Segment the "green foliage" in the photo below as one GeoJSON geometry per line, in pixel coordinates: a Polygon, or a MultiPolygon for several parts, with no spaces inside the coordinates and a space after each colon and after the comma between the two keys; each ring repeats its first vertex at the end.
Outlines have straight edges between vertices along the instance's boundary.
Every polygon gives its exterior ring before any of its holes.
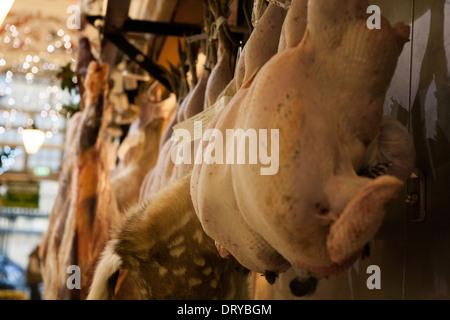
{"type": "Polygon", "coordinates": [[[80,108],[78,104],[71,103],[67,105],[63,105],[62,108],[59,112],[62,115],[67,118],[69,118],[77,112],[80,111],[80,108]]]}
{"type": "Polygon", "coordinates": [[[71,70],[71,63],[66,64],[68,65],[63,66],[57,74],[58,79],[60,79],[61,83],[61,89],[63,90],[68,89],[70,93],[73,89],[77,90],[77,85],[73,80],[76,75],[76,73],[75,72],[71,70]]]}
{"type": "MultiPolygon", "coordinates": [[[[79,88],[77,84],[74,80],[76,78],[76,74],[71,68],[71,63],[66,64],[68,65],[63,66],[60,70],[56,75],[60,81],[60,85],[62,90],[68,90],[72,97],[72,101],[75,96],[80,94],[79,92],[79,88]]],[[[63,105],[61,110],[58,112],[66,118],[70,118],[74,114],[80,110],[80,105],[73,103],[67,105],[63,105]]]]}

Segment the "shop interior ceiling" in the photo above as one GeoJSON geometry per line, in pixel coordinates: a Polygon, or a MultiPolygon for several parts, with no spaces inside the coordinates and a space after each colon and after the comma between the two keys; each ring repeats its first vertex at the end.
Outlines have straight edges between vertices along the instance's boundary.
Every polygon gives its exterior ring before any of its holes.
{"type": "MultiPolygon", "coordinates": [[[[18,52],[22,55],[48,55],[47,49],[48,45],[47,32],[56,32],[61,28],[70,34],[72,46],[74,50],[72,57],[76,58],[76,52],[79,36],[87,36],[90,40],[94,54],[99,55],[100,46],[98,30],[89,24],[82,23],[83,30],[66,30],[67,23],[75,11],[68,9],[72,6],[78,6],[82,14],[91,15],[105,15],[108,1],[95,0],[16,0],[11,11],[4,24],[14,25],[20,33],[21,29],[26,29],[25,34],[32,39],[32,45],[28,46],[23,40],[15,45],[7,46],[2,44],[1,56],[7,63],[1,67],[6,70],[12,67],[15,62],[20,59],[18,52]],[[26,50],[20,51],[24,46],[26,50]]],[[[110,0],[111,8],[129,6],[128,15],[130,19],[169,23],[174,22],[202,26],[203,18],[203,8],[202,0],[134,0],[120,1],[110,0]]],[[[164,67],[169,69],[169,62],[174,65],[178,65],[178,37],[164,36],[141,32],[139,33],[127,33],[127,38],[137,46],[145,54],[154,61],[164,67]]],[[[69,58],[64,50],[55,50],[50,56],[53,61],[66,62],[69,58]]],[[[121,11],[114,14],[123,15],[121,11]]],[[[2,34],[6,31],[3,27],[2,34]]],[[[47,76],[45,73],[40,76],[47,76]]]]}
{"type": "MultiPolygon", "coordinates": [[[[148,21],[171,24],[181,24],[195,26],[202,32],[203,22],[203,0],[65,0],[16,0],[0,31],[0,71],[5,77],[8,70],[12,71],[16,79],[20,76],[31,78],[29,84],[35,84],[39,78],[49,79],[54,78],[60,68],[71,62],[72,69],[76,69],[78,54],[79,39],[86,36],[90,41],[92,52],[96,58],[112,64],[111,70],[122,71],[117,65],[122,61],[127,61],[130,71],[151,80],[153,77],[135,63],[129,63],[131,59],[114,45],[108,44],[103,35],[106,28],[111,28],[107,23],[109,18],[142,21],[148,21]],[[92,16],[103,17],[103,27],[87,22],[85,16],[92,16]],[[73,16],[79,12],[81,19],[80,27],[73,28],[73,22],[79,22],[73,16]],[[26,63],[29,57],[35,58],[30,62],[26,63]]],[[[165,69],[170,70],[170,65],[177,66],[179,62],[179,43],[184,46],[184,37],[174,36],[148,32],[144,29],[137,32],[127,32],[115,31],[124,34],[124,38],[144,54],[146,58],[165,69]]],[[[229,22],[237,17],[236,11],[238,0],[231,0],[232,13],[229,22]]],[[[10,106],[3,101],[1,107],[3,112],[9,112],[17,106],[10,106]]]]}
{"type": "MultiPolygon", "coordinates": [[[[176,66],[180,63],[179,46],[184,49],[185,41],[187,36],[204,34],[204,4],[208,1],[200,0],[164,0],[133,0],[119,1],[112,0],[103,2],[101,17],[102,17],[102,30],[104,37],[100,46],[103,51],[103,60],[111,65],[117,65],[124,53],[138,64],[140,59],[136,59],[136,54],[129,54],[133,49],[123,50],[128,45],[125,40],[141,52],[147,61],[139,63],[143,68],[138,68],[138,72],[146,72],[142,69],[149,71],[149,76],[161,80],[165,80],[158,76],[158,70],[153,73],[149,69],[160,69],[171,70],[171,66],[176,66]],[[162,24],[162,26],[139,24],[143,21],[162,24]],[[135,22],[129,31],[130,22],[135,22]],[[125,39],[120,37],[126,35],[125,39]],[[128,15],[123,13],[128,11],[128,15]]],[[[244,3],[250,7],[254,1],[248,1],[230,0],[229,5],[231,13],[227,20],[232,32],[239,37],[250,33],[249,29],[238,26],[238,10],[244,3]]],[[[87,19],[92,25],[96,25],[95,12],[87,11],[87,19]]],[[[168,88],[168,83],[160,82],[168,88]]]]}
{"type": "MultiPolygon", "coordinates": [[[[24,55],[39,56],[44,60],[50,59],[54,61],[59,61],[63,62],[70,61],[72,55],[75,51],[69,51],[68,55],[64,47],[58,48],[51,52],[47,51],[50,40],[48,36],[50,33],[56,38],[59,30],[64,28],[64,35],[70,35],[71,48],[75,49],[77,42],[77,31],[66,28],[66,21],[68,17],[66,13],[68,7],[72,5],[77,5],[78,2],[73,0],[60,0],[56,1],[46,0],[16,0],[2,27],[0,34],[2,38],[1,51],[1,55],[5,62],[1,70],[7,70],[13,67],[24,55]],[[9,35],[9,26],[13,26],[18,33],[9,35]]],[[[45,73],[38,76],[48,76],[45,73]]]]}
{"type": "MultiPolygon", "coordinates": [[[[121,25],[125,21],[148,21],[178,26],[178,30],[182,30],[184,25],[196,28],[195,32],[199,33],[203,32],[204,0],[60,0],[16,0],[5,22],[0,34],[10,45],[2,45],[0,56],[3,62],[2,71],[20,68],[27,56],[40,56],[40,72],[33,75],[35,78],[55,76],[57,69],[72,61],[72,69],[76,68],[78,53],[79,38],[85,37],[89,39],[94,57],[111,65],[113,71],[120,62],[127,61],[130,71],[151,80],[155,79],[136,63],[128,63],[136,58],[130,58],[126,51],[106,39],[107,32],[124,35],[123,39],[140,51],[150,63],[167,70],[179,64],[179,45],[184,46],[184,37],[168,35],[156,29],[156,32],[148,32],[145,25],[138,26],[139,31],[124,32],[121,25]],[[81,18],[76,29],[68,27],[70,22],[74,22],[74,14],[79,12],[81,18]],[[5,30],[11,24],[21,34],[15,38],[8,34],[9,30],[5,30]],[[86,19],[86,17],[100,17],[100,28],[97,21],[86,19]],[[66,44],[63,40],[70,35],[70,47],[66,49],[66,44]],[[55,67],[48,70],[41,67],[46,63],[55,67]],[[65,29],[60,38],[58,34],[60,29],[65,29]]],[[[254,1],[248,1],[230,0],[231,14],[227,22],[237,30],[238,8],[244,3],[250,7],[254,1]]],[[[240,34],[249,34],[249,28],[241,28],[240,34]]]]}
{"type": "MultiPolygon", "coordinates": [[[[175,0],[168,1],[154,0],[136,0],[132,1],[120,1],[120,5],[124,8],[129,6],[128,17],[131,19],[141,21],[141,20],[148,21],[168,23],[183,23],[202,26],[203,17],[202,0],[187,0],[183,1],[175,0]]],[[[143,44],[141,48],[144,54],[157,63],[169,69],[168,61],[174,65],[178,64],[178,37],[168,37],[150,33],[146,33],[144,29],[141,33],[128,33],[127,37],[143,44]]],[[[115,19],[126,18],[124,14],[116,9],[117,1],[109,1],[109,3],[103,6],[104,14],[113,15],[115,19]],[[106,11],[106,7],[113,9],[111,13],[106,11]]]]}
{"type": "MultiPolygon", "coordinates": [[[[117,64],[122,58],[124,53],[130,58],[136,62],[136,56],[130,55],[116,40],[113,44],[113,40],[106,35],[118,36],[125,35],[121,42],[127,41],[144,55],[149,64],[154,64],[156,68],[160,67],[170,70],[170,65],[176,66],[179,64],[178,43],[184,44],[183,40],[176,36],[165,35],[156,28],[154,33],[144,25],[135,26],[136,32],[124,30],[124,22],[135,21],[146,21],[170,24],[185,24],[189,26],[197,26],[200,33],[202,29],[203,19],[203,0],[187,0],[183,1],[175,0],[168,1],[156,0],[133,0],[119,1],[111,0],[109,1],[103,1],[102,12],[99,16],[103,17],[102,22],[102,32],[104,36],[101,44],[103,61],[108,63],[113,66],[117,64]]],[[[85,14],[94,18],[96,12],[90,12],[88,7],[85,14]]],[[[145,72],[135,64],[138,69],[138,73],[145,72]]],[[[96,21],[91,21],[94,19],[89,19],[92,25],[96,25],[96,21]]]]}

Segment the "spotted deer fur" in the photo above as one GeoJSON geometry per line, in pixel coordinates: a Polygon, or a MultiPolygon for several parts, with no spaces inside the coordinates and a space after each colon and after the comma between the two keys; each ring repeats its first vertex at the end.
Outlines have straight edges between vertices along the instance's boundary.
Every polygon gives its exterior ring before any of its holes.
{"type": "Polygon", "coordinates": [[[143,299],[165,300],[170,299],[244,299],[248,297],[246,276],[238,270],[240,266],[234,258],[222,259],[218,253],[213,240],[206,235],[201,226],[194,211],[190,195],[190,174],[164,188],[148,200],[133,207],[125,213],[120,227],[115,231],[115,235],[107,246],[97,269],[88,299],[94,300],[112,298],[111,280],[120,268],[127,269],[135,280],[143,299]]]}

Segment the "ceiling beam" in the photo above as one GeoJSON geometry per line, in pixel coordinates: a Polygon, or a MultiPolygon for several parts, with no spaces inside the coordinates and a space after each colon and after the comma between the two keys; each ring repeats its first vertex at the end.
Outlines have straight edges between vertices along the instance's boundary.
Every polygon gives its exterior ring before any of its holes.
{"type": "MultiPolygon", "coordinates": [[[[43,145],[40,150],[43,149],[49,149],[64,150],[65,148],[64,144],[60,145],[43,145]]],[[[0,147],[8,146],[12,148],[19,147],[25,148],[23,144],[14,143],[10,143],[0,142],[0,147]]]]}
{"type": "Polygon", "coordinates": [[[156,79],[169,90],[172,90],[170,83],[166,77],[166,73],[164,68],[155,63],[144,54],[127,40],[122,34],[105,34],[106,39],[107,38],[114,44],[124,52],[127,56],[138,64],[145,70],[154,78],[156,79]]]}
{"type": "Polygon", "coordinates": [[[5,184],[9,181],[38,181],[45,180],[58,181],[59,179],[59,174],[51,173],[49,176],[45,177],[41,177],[34,175],[31,171],[25,172],[16,172],[8,171],[0,175],[0,185],[5,184]]]}
{"type": "MultiPolygon", "coordinates": [[[[126,19],[123,24],[122,32],[147,33],[170,36],[177,36],[181,37],[186,35],[199,34],[203,31],[202,27],[198,25],[182,23],[175,23],[157,22],[144,20],[140,20],[126,19]]],[[[95,20],[104,20],[103,16],[86,16],[86,18],[91,24],[95,24],[95,20]]]]}
{"type": "MultiPolygon", "coordinates": [[[[108,0],[106,15],[104,19],[103,34],[112,34],[120,32],[125,22],[128,18],[128,14],[130,6],[131,0],[108,0]]],[[[102,41],[102,55],[103,61],[111,66],[110,73],[112,72],[113,68],[116,64],[117,57],[119,52],[117,47],[105,36],[102,41]]]]}

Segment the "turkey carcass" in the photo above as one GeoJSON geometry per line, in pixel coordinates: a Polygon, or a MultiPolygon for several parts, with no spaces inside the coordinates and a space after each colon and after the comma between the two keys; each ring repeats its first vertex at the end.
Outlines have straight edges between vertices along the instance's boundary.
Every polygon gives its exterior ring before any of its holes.
{"type": "MultiPolygon", "coordinates": [[[[369,159],[386,147],[378,137],[383,130],[383,106],[385,95],[402,49],[409,36],[409,27],[402,24],[392,26],[382,17],[382,30],[371,30],[366,26],[368,1],[313,0],[308,2],[307,28],[302,41],[296,46],[283,50],[264,65],[249,88],[242,88],[236,95],[212,127],[225,133],[225,129],[279,129],[277,140],[268,141],[263,151],[271,150],[279,154],[279,171],[273,175],[262,175],[260,169],[265,166],[247,164],[238,165],[214,164],[195,165],[191,181],[192,197],[197,214],[205,231],[249,269],[259,272],[281,272],[292,266],[321,275],[337,274],[345,270],[359,255],[362,248],[380,227],[385,213],[385,206],[397,197],[404,182],[391,174],[372,179],[361,177],[356,174],[368,165],[369,159]],[[210,197],[211,192],[217,192],[220,196],[210,197]]],[[[403,154],[390,153],[394,173],[400,157],[405,171],[412,170],[413,152],[407,149],[403,154]]],[[[397,137],[406,145],[411,146],[410,138],[406,131],[397,130],[397,137]]],[[[210,145],[217,139],[210,139],[210,145]]]]}

